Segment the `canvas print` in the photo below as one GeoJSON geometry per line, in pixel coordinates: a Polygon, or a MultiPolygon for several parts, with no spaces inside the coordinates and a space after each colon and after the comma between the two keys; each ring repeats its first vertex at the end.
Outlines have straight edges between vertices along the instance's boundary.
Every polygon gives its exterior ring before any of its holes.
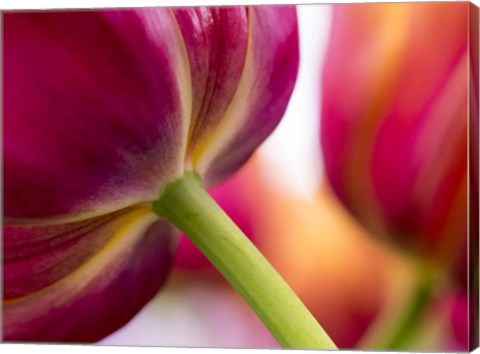
{"type": "Polygon", "coordinates": [[[70,343],[102,345],[342,350],[469,352],[478,346],[479,127],[478,123],[479,9],[469,2],[407,3],[163,7],[3,11],[2,16],[2,289],[2,341],[8,343],[70,343]]]}

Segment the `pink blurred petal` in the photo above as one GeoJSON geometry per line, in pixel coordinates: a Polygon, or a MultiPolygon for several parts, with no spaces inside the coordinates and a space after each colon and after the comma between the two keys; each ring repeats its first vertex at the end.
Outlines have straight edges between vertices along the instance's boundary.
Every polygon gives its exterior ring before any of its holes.
{"type": "Polygon", "coordinates": [[[379,236],[391,239],[422,256],[433,258],[444,266],[451,266],[461,257],[466,229],[467,114],[468,76],[468,4],[463,3],[381,4],[339,5],[335,7],[331,40],[324,69],[321,139],[326,171],[336,193],[352,213],[379,236]]]}
{"type": "Polygon", "coordinates": [[[469,313],[474,310],[469,308],[468,297],[464,294],[457,294],[454,296],[452,296],[451,303],[451,323],[453,334],[452,339],[449,350],[460,351],[466,351],[470,350],[469,339],[469,313]]]}

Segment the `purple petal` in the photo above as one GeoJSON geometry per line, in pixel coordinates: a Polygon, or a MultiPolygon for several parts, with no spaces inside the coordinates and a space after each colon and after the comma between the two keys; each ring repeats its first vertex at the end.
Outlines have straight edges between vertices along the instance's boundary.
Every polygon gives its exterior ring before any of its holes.
{"type": "Polygon", "coordinates": [[[182,174],[184,168],[206,174],[207,184],[216,183],[226,178],[242,165],[278,123],[286,108],[295,80],[298,67],[298,34],[295,7],[265,7],[249,8],[144,9],[140,10],[65,12],[11,13],[5,15],[4,102],[5,220],[8,225],[69,222],[105,214],[138,203],[156,199],[166,183],[182,174]]]}
{"type": "Polygon", "coordinates": [[[169,9],[144,9],[136,11],[111,11],[8,13],[4,15],[4,216],[8,224],[57,220],[74,220],[102,214],[142,201],[155,199],[165,183],[181,173],[186,139],[186,116],[190,114],[188,64],[178,26],[169,9]]]}
{"type": "Polygon", "coordinates": [[[222,119],[206,140],[198,141],[192,155],[193,168],[205,176],[206,184],[211,186],[217,184],[235,172],[251,155],[258,146],[273,130],[279,122],[285,111],[295,83],[299,63],[297,18],[295,7],[275,6],[260,6],[248,8],[248,16],[249,42],[243,71],[235,94],[222,119]]]}
{"type": "Polygon", "coordinates": [[[16,237],[24,238],[31,231],[34,240],[38,241],[42,226],[9,230],[5,233],[4,265],[5,295],[3,306],[3,329],[4,341],[53,341],[92,342],[100,339],[124,325],[154,296],[164,282],[173,260],[173,250],[172,235],[177,233],[167,221],[157,221],[156,215],[145,209],[133,209],[111,217],[85,222],[69,224],[73,234],[68,233],[65,227],[58,227],[59,234],[54,236],[54,227],[48,227],[44,241],[34,242],[29,247],[14,248],[16,237]],[[53,245],[55,239],[59,239],[60,245],[53,245]]]}
{"type": "Polygon", "coordinates": [[[182,33],[187,51],[190,65],[192,88],[192,113],[190,125],[189,140],[190,149],[187,154],[191,153],[197,143],[205,142],[223,117],[237,89],[244,66],[247,50],[249,25],[246,7],[227,7],[223,8],[207,7],[194,7],[190,8],[181,8],[173,10],[182,33]]]}
{"type": "Polygon", "coordinates": [[[5,300],[17,298],[39,290],[51,284],[68,275],[102,249],[115,232],[122,224],[124,215],[130,211],[124,210],[116,213],[83,221],[65,224],[22,227],[3,227],[3,274],[4,296],[5,300]]]}

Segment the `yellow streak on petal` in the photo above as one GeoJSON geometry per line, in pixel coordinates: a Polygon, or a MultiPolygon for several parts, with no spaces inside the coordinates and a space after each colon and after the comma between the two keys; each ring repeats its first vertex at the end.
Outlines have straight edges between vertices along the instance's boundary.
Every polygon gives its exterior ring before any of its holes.
{"type": "MultiPolygon", "coordinates": [[[[392,94],[400,72],[399,68],[406,53],[408,38],[408,32],[409,16],[412,9],[406,4],[400,4],[367,5],[372,7],[372,15],[378,28],[385,28],[389,30],[377,31],[377,38],[371,39],[375,45],[369,48],[364,68],[372,68],[373,81],[364,87],[369,91],[369,101],[363,112],[358,112],[359,116],[364,117],[358,131],[354,134],[355,139],[350,146],[348,167],[345,171],[344,179],[346,195],[351,196],[350,202],[357,211],[363,213],[362,218],[372,227],[376,230],[384,230],[383,225],[379,224],[378,214],[381,209],[375,197],[373,182],[371,178],[369,167],[375,141],[375,137],[383,121],[383,112],[389,105],[394,95],[392,94]],[[364,203],[369,204],[371,208],[363,208],[364,203]]],[[[382,232],[385,236],[389,233],[382,232]]]]}
{"type": "Polygon", "coordinates": [[[182,95],[182,101],[184,116],[184,127],[182,141],[184,144],[182,151],[183,161],[188,164],[186,157],[188,151],[190,126],[192,122],[193,98],[191,73],[191,69],[186,44],[179,25],[174,14],[173,9],[168,9],[173,22],[175,25],[178,42],[178,48],[174,51],[177,55],[177,71],[179,74],[177,77],[182,95]]]}
{"type": "Polygon", "coordinates": [[[255,27],[254,20],[254,9],[250,8],[248,16],[249,20],[249,31],[246,57],[244,67],[237,89],[233,98],[223,117],[211,135],[202,140],[197,142],[194,150],[192,154],[192,166],[201,176],[205,173],[212,161],[216,156],[231,140],[242,125],[244,121],[248,116],[250,96],[255,95],[255,89],[254,85],[256,76],[255,75],[253,55],[252,32],[255,27]]]}
{"type": "MultiPolygon", "coordinates": [[[[126,215],[120,217],[118,221],[118,228],[111,238],[98,253],[91,258],[69,275],[63,278],[55,283],[36,292],[17,299],[8,300],[3,302],[4,310],[8,312],[9,308],[17,307],[16,311],[24,312],[27,317],[30,311],[28,307],[22,311],[22,303],[30,301],[35,301],[35,309],[46,309],[50,306],[59,307],[68,302],[69,298],[68,294],[74,296],[79,293],[95,280],[97,287],[111,276],[111,270],[115,262],[122,262],[122,255],[128,252],[143,235],[147,229],[157,218],[155,214],[147,209],[137,209],[126,215]]],[[[21,321],[25,322],[27,318],[22,318],[21,321]]]]}
{"type": "MultiPolygon", "coordinates": [[[[182,134],[180,139],[177,143],[183,145],[179,153],[181,157],[178,161],[177,169],[170,178],[163,178],[163,180],[172,180],[183,174],[184,168],[184,157],[187,149],[188,141],[188,135],[191,121],[192,111],[192,95],[191,72],[186,45],[182,33],[172,8],[165,9],[169,18],[168,22],[163,18],[164,12],[159,12],[158,17],[154,17],[148,16],[144,18],[146,31],[152,37],[152,41],[156,42],[155,38],[160,33],[166,33],[167,37],[167,45],[163,45],[157,49],[160,51],[167,51],[169,57],[173,58],[172,62],[175,63],[175,70],[178,87],[181,99],[182,113],[182,134]]],[[[161,194],[155,194],[155,198],[161,194]]]]}

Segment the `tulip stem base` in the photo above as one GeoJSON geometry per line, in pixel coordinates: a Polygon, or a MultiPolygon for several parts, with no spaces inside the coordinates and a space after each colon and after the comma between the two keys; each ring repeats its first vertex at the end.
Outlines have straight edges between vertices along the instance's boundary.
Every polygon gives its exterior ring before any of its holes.
{"type": "Polygon", "coordinates": [[[326,333],[291,289],[253,244],[222,210],[204,189],[197,175],[193,173],[186,173],[183,177],[168,185],[158,201],[154,202],[154,209],[156,213],[168,219],[180,229],[212,263],[245,300],[266,326],[282,347],[301,349],[336,349],[335,345],[326,333]]]}

